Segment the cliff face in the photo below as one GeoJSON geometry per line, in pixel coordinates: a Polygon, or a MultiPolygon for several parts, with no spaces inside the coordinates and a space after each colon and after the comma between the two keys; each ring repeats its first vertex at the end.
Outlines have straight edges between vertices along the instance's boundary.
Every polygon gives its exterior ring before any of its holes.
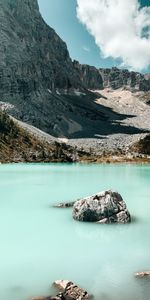
{"type": "Polygon", "coordinates": [[[80,64],[78,61],[74,61],[73,64],[75,69],[79,75],[81,81],[84,87],[86,87],[88,89],[103,89],[103,79],[100,73],[99,69],[98,69],[95,67],[94,67],[87,65],[83,64],[85,65],[80,64]]]}
{"type": "Polygon", "coordinates": [[[150,89],[150,79],[149,74],[144,75],[137,72],[131,72],[125,69],[119,69],[115,67],[110,69],[106,69],[102,68],[98,69],[94,67],[86,65],[83,65],[76,61],[74,61],[74,67],[78,73],[81,81],[82,83],[86,88],[95,90],[98,89],[100,90],[104,88],[110,88],[114,89],[123,88],[128,89],[134,91],[149,91],[150,89]]]}
{"type": "Polygon", "coordinates": [[[104,87],[110,87],[114,89],[123,88],[129,89],[133,90],[146,91],[150,90],[150,80],[144,76],[144,75],[137,72],[130,72],[127,70],[120,69],[113,67],[115,68],[109,69],[99,69],[99,71],[103,79],[103,83],[104,87]]]}
{"type": "Polygon", "coordinates": [[[57,88],[62,88],[79,87],[80,83],[77,75],[74,70],[66,45],[59,37],[52,28],[46,25],[39,12],[37,0],[0,0],[0,22],[1,26],[0,35],[0,97],[2,101],[14,102],[23,100],[32,102],[35,99],[41,101],[48,97],[48,90],[52,91],[57,88]]]}

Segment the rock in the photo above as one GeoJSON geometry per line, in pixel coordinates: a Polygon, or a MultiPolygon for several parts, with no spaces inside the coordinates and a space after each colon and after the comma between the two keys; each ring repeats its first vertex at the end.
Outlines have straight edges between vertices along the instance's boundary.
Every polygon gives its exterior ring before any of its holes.
{"type": "Polygon", "coordinates": [[[89,299],[89,295],[88,295],[87,291],[86,291],[83,289],[75,285],[71,282],[69,282],[66,287],[64,293],[63,291],[63,296],[65,300],[80,300],[89,299]]]}
{"type": "Polygon", "coordinates": [[[40,297],[36,296],[38,297],[34,297],[30,300],[60,300],[64,298],[60,298],[62,297],[58,295],[56,296],[44,296],[40,297]]]}
{"type": "Polygon", "coordinates": [[[66,288],[68,283],[70,283],[70,281],[68,280],[56,280],[53,284],[55,288],[59,290],[60,292],[64,292],[65,288],[66,288]]]}
{"type": "Polygon", "coordinates": [[[73,202],[61,203],[57,204],[52,207],[56,208],[66,208],[73,207],[73,206],[75,202],[74,200],[73,202]]]}
{"type": "Polygon", "coordinates": [[[73,283],[73,282],[66,280],[58,280],[54,282],[54,286],[59,289],[62,293],[63,297],[64,300],[80,300],[89,299],[89,294],[83,289],[74,284],[73,283]]]}
{"type": "Polygon", "coordinates": [[[140,278],[148,278],[146,277],[150,278],[150,271],[142,271],[144,272],[139,272],[135,273],[135,277],[140,278]]]}
{"type": "Polygon", "coordinates": [[[110,190],[108,191],[104,191],[88,197],[84,198],[80,200],[76,201],[73,207],[73,217],[75,220],[82,221],[90,222],[107,223],[127,223],[131,221],[131,217],[129,212],[127,209],[126,205],[121,196],[118,192],[115,192],[110,190]]]}
{"type": "Polygon", "coordinates": [[[90,297],[87,292],[83,289],[72,283],[71,281],[67,280],[56,280],[53,285],[61,292],[55,296],[39,297],[35,297],[30,300],[85,300],[90,298],[90,297]]]}

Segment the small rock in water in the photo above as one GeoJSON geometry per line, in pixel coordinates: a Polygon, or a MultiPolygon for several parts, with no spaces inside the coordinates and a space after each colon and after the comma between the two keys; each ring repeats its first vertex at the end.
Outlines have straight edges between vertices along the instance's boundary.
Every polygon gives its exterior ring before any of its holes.
{"type": "Polygon", "coordinates": [[[53,206],[55,208],[66,208],[73,207],[73,206],[75,202],[69,202],[65,203],[60,203],[53,206]]]}
{"type": "Polygon", "coordinates": [[[89,295],[88,294],[86,290],[85,292],[85,290],[81,288],[76,285],[75,285],[71,282],[69,282],[66,287],[64,293],[63,291],[63,296],[65,300],[82,300],[89,299],[89,295]]]}
{"type": "Polygon", "coordinates": [[[75,220],[88,222],[109,223],[126,223],[131,222],[131,217],[129,212],[127,209],[126,205],[121,196],[118,192],[115,192],[110,190],[108,191],[104,191],[88,197],[82,199],[75,202],[73,208],[73,217],[75,220]]]}
{"type": "Polygon", "coordinates": [[[70,283],[70,281],[68,280],[56,280],[53,284],[59,291],[64,292],[65,289],[68,283],[70,283]]]}
{"type": "Polygon", "coordinates": [[[83,289],[79,287],[72,282],[68,280],[58,280],[54,282],[54,286],[61,292],[55,296],[35,297],[31,299],[33,300],[85,300],[90,298],[89,294],[83,289]]]}
{"type": "Polygon", "coordinates": [[[135,277],[140,278],[145,278],[143,277],[148,278],[146,277],[150,278],[150,271],[142,271],[144,272],[139,272],[135,273],[135,277]]]}

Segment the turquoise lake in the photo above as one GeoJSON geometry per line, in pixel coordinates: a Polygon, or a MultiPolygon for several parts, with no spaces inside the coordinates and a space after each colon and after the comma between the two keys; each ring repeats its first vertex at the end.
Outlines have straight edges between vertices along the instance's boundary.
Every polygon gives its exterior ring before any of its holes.
{"type": "Polygon", "coordinates": [[[0,300],[26,300],[34,296],[52,294],[51,285],[55,279],[69,279],[86,289],[93,295],[95,300],[150,300],[150,280],[133,278],[136,271],[150,270],[150,165],[133,165],[127,164],[119,165],[53,164],[8,164],[0,166],[0,272],[1,276],[0,285],[0,300]],[[114,189],[121,193],[134,220],[131,224],[123,225],[103,225],[77,222],[72,219],[72,209],[56,209],[51,206],[60,202],[71,201],[106,189],[114,189]]]}

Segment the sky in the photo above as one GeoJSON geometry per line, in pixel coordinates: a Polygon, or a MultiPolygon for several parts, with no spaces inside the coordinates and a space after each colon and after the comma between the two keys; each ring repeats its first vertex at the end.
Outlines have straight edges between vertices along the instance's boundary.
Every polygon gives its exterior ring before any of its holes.
{"type": "Polygon", "coordinates": [[[104,68],[115,66],[142,72],[150,72],[150,0],[38,0],[40,11],[47,24],[51,26],[66,43],[70,54],[71,58],[80,61],[78,62],[104,68]]]}

